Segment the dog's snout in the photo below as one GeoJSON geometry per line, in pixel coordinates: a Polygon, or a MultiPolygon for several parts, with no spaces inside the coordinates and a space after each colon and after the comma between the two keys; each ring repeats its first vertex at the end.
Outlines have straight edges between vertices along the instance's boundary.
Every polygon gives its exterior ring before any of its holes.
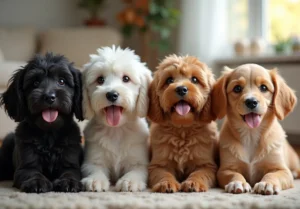
{"type": "Polygon", "coordinates": [[[188,92],[188,88],[185,86],[178,86],[176,89],[177,94],[180,96],[185,96],[188,92]]]}
{"type": "Polygon", "coordinates": [[[118,99],[119,93],[115,91],[109,91],[111,92],[107,92],[106,97],[110,102],[114,102],[118,99]]]}
{"type": "Polygon", "coordinates": [[[50,93],[48,93],[44,95],[44,97],[45,101],[49,104],[51,104],[55,101],[56,97],[56,94],[52,92],[50,93]]]}
{"type": "Polygon", "coordinates": [[[255,109],[258,105],[258,101],[254,98],[248,98],[250,99],[246,99],[245,104],[249,109],[255,109]]]}

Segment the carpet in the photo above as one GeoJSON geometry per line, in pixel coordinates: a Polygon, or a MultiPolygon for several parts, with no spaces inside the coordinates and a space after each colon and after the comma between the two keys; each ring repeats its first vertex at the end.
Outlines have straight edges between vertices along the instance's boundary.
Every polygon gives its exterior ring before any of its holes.
{"type": "Polygon", "coordinates": [[[56,193],[52,192],[43,194],[28,194],[19,192],[18,190],[11,187],[12,183],[10,182],[0,182],[0,209],[13,209],[17,208],[32,209],[91,209],[89,208],[119,209],[123,208],[130,209],[142,208],[143,209],[160,209],[167,208],[182,209],[222,209],[239,208],[246,209],[275,208],[279,209],[296,208],[300,208],[300,179],[295,182],[295,188],[283,191],[278,195],[270,196],[266,196],[251,194],[241,194],[235,195],[226,193],[221,189],[212,189],[205,193],[184,193],[164,194],[145,192],[129,193],[125,193],[108,192],[100,193],[82,192],[77,194],[65,193],[56,193]]]}

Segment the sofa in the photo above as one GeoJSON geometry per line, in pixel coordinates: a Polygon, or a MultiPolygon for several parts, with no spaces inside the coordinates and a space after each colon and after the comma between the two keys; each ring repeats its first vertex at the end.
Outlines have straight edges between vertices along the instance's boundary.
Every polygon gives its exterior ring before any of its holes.
{"type": "MultiPolygon", "coordinates": [[[[50,29],[43,31],[39,31],[33,28],[0,28],[0,93],[4,92],[7,87],[8,81],[14,71],[25,65],[27,60],[29,60],[34,54],[39,53],[45,54],[45,52],[50,51],[56,53],[65,55],[69,60],[73,62],[76,67],[81,70],[83,65],[89,61],[89,54],[95,53],[97,48],[103,46],[120,45],[122,41],[121,36],[119,32],[109,27],[91,28],[79,27],[81,28],[72,28],[50,29]]],[[[14,130],[17,124],[7,116],[3,108],[0,108],[0,139],[3,139],[6,134],[14,130]]],[[[78,123],[82,131],[83,127],[84,128],[86,121],[78,123]]]]}

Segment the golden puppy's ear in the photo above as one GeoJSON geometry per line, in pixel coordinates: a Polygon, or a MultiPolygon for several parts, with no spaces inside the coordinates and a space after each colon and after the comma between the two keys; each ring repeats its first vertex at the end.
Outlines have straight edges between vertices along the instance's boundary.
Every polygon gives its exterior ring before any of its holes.
{"type": "Polygon", "coordinates": [[[217,119],[221,119],[226,115],[227,107],[227,95],[226,90],[227,80],[229,76],[229,75],[233,70],[225,66],[221,76],[216,82],[213,87],[212,94],[211,93],[212,101],[212,110],[213,114],[217,119]]]}
{"type": "Polygon", "coordinates": [[[279,120],[283,120],[294,108],[297,102],[297,100],[296,96],[294,92],[286,83],[282,77],[278,74],[277,69],[274,69],[270,71],[271,78],[274,85],[273,104],[274,110],[276,115],[279,120]]]}
{"type": "Polygon", "coordinates": [[[136,111],[137,109],[137,115],[140,117],[146,117],[147,115],[149,104],[149,99],[148,94],[149,86],[152,80],[152,78],[151,73],[149,69],[144,69],[145,73],[142,75],[141,80],[141,85],[139,91],[139,95],[137,101],[137,106],[136,111]]]}
{"type": "Polygon", "coordinates": [[[94,112],[91,106],[91,104],[90,99],[88,95],[88,90],[86,84],[87,80],[86,79],[86,71],[84,71],[83,74],[82,79],[83,77],[83,96],[82,103],[83,113],[83,117],[86,119],[90,119],[94,116],[94,112]]]}
{"type": "Polygon", "coordinates": [[[158,84],[158,78],[156,78],[151,82],[148,93],[149,101],[148,117],[152,122],[157,123],[162,123],[164,120],[164,114],[163,110],[160,106],[159,97],[158,97],[156,88],[158,84]]]}

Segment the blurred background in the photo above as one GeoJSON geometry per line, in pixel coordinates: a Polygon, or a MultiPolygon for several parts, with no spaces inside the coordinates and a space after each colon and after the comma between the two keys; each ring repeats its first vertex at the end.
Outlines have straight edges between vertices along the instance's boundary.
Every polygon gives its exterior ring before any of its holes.
{"type": "MultiPolygon", "coordinates": [[[[224,66],[235,67],[244,63],[257,63],[269,69],[277,67],[285,78],[289,85],[297,91],[300,91],[300,0],[159,0],[0,0],[0,93],[6,89],[7,82],[13,71],[25,64],[28,59],[36,53],[43,53],[50,51],[63,54],[73,61],[79,69],[89,60],[88,54],[95,53],[97,48],[114,44],[132,48],[137,52],[153,71],[157,65],[167,54],[174,53],[182,55],[188,54],[196,56],[211,67],[217,77],[224,66]]],[[[282,123],[289,136],[290,141],[294,144],[300,144],[300,109],[299,107],[282,123]]],[[[0,110],[0,139],[9,131],[14,130],[15,124],[5,114],[3,110],[0,110]]]]}

